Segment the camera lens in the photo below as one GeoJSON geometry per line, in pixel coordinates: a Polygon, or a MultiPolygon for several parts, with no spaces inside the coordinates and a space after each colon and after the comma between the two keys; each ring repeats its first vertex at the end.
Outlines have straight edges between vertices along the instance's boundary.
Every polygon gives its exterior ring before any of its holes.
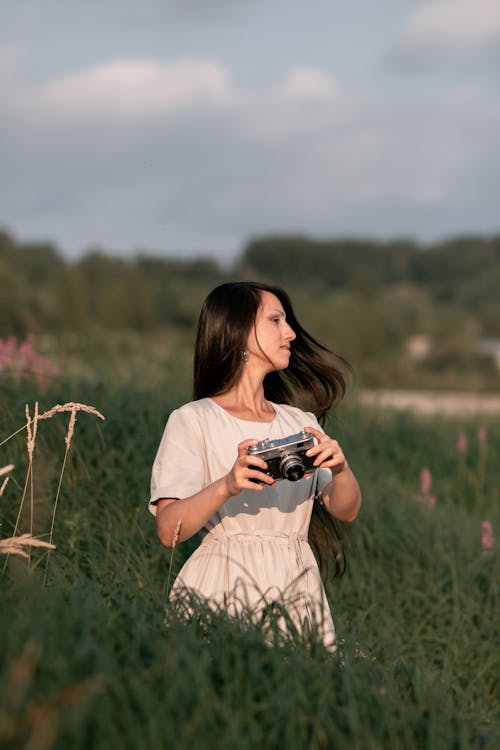
{"type": "Polygon", "coordinates": [[[282,459],[279,466],[279,469],[282,476],[290,481],[299,481],[304,475],[304,464],[299,456],[295,454],[289,454],[282,459]]]}

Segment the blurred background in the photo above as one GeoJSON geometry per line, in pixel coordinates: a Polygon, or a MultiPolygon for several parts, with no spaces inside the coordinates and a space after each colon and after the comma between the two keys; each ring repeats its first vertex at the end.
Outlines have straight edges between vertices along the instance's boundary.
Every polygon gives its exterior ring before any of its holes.
{"type": "Polygon", "coordinates": [[[500,246],[498,133],[500,129],[500,1],[494,0],[382,0],[378,3],[283,0],[244,2],[220,0],[108,0],[104,3],[49,0],[43,3],[3,1],[0,34],[0,370],[48,378],[67,377],[162,386],[165,371],[175,367],[183,384],[190,367],[195,323],[201,301],[214,285],[227,279],[254,278],[282,284],[290,292],[300,318],[316,337],[352,361],[360,389],[500,390],[500,246]]]}

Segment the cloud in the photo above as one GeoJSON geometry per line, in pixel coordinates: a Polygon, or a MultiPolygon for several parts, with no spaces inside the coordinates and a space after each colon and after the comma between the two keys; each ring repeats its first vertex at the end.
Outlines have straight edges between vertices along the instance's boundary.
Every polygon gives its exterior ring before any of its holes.
{"type": "Polygon", "coordinates": [[[399,64],[421,68],[474,63],[484,55],[497,49],[500,42],[500,2],[496,0],[426,0],[410,17],[406,25],[388,53],[389,59],[399,64]]]}
{"type": "Polygon", "coordinates": [[[338,84],[335,78],[331,74],[316,68],[301,66],[290,71],[286,78],[282,87],[282,93],[286,96],[293,98],[310,99],[331,99],[338,91],[338,84]]]}
{"type": "Polygon", "coordinates": [[[96,114],[117,117],[145,117],[201,105],[223,104],[230,94],[229,75],[222,65],[211,60],[182,59],[171,63],[140,59],[119,59],[59,79],[43,87],[39,94],[40,103],[53,110],[86,117],[96,114]]]}
{"type": "Polygon", "coordinates": [[[305,231],[322,234],[413,234],[426,237],[473,224],[476,216],[497,222],[496,208],[490,205],[500,164],[496,143],[500,120],[499,102],[481,87],[457,86],[445,92],[400,90],[397,97],[377,89],[341,87],[330,71],[302,66],[291,67],[277,85],[253,89],[239,87],[221,61],[195,58],[178,60],[118,59],[38,85],[24,83],[12,74],[0,121],[0,157],[3,181],[0,190],[0,221],[25,237],[54,237],[66,252],[76,253],[93,244],[125,252],[141,247],[156,251],[237,253],[246,237],[271,231],[305,231]]]}

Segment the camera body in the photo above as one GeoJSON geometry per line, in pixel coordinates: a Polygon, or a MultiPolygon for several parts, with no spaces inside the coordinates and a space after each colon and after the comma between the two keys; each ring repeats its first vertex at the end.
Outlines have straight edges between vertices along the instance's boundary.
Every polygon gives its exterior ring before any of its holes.
{"type": "MultiPolygon", "coordinates": [[[[296,434],[279,439],[263,440],[248,448],[248,454],[257,456],[265,461],[267,465],[267,474],[276,480],[287,479],[291,481],[298,481],[307,473],[311,472],[316,468],[314,464],[315,456],[309,457],[304,453],[314,446],[314,440],[311,434],[302,431],[296,434]]],[[[254,469],[261,470],[260,467],[253,466],[254,469]]],[[[252,481],[259,483],[258,479],[252,481]]]]}

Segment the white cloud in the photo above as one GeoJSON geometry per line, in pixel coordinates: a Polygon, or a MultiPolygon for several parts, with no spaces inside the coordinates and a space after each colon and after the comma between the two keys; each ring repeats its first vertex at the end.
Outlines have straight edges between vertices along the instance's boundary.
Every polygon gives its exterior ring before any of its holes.
{"type": "Polygon", "coordinates": [[[39,91],[40,102],[51,109],[79,116],[88,116],[93,114],[123,117],[145,117],[201,105],[223,104],[229,96],[231,89],[227,72],[222,65],[211,60],[184,59],[169,63],[140,59],[120,59],[54,80],[39,91]]]}
{"type": "Polygon", "coordinates": [[[396,61],[420,67],[442,64],[468,63],[477,60],[482,54],[491,50],[500,43],[500,0],[427,0],[416,9],[390,51],[389,56],[396,61]]]}
{"type": "Polygon", "coordinates": [[[338,84],[335,78],[330,74],[316,68],[301,66],[290,71],[287,76],[282,87],[282,93],[286,96],[294,98],[315,99],[330,99],[335,96],[338,91],[338,84]]]}

